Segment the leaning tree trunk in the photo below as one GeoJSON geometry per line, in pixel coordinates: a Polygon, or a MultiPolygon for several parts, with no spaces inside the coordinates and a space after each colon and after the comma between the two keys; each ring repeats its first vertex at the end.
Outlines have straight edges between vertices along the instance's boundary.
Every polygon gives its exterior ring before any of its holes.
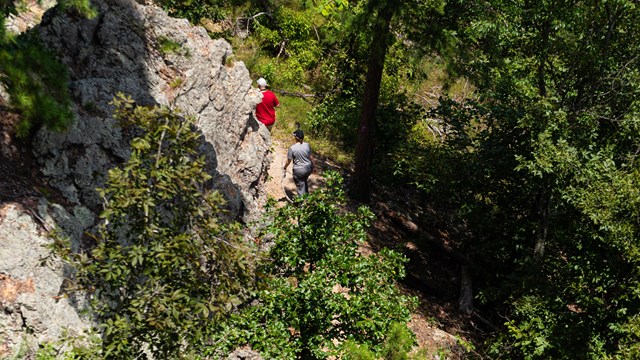
{"type": "Polygon", "coordinates": [[[390,31],[390,23],[397,7],[397,0],[382,1],[373,29],[373,36],[369,52],[368,67],[360,121],[355,163],[355,180],[353,192],[354,198],[363,202],[369,202],[371,190],[371,167],[374,145],[375,128],[376,124],[375,117],[379,99],[379,93],[386,54],[388,47],[388,39],[390,31]]]}

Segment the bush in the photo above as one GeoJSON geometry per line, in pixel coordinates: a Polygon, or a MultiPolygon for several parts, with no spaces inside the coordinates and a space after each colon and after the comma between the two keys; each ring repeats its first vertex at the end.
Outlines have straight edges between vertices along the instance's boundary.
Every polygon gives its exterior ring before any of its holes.
{"type": "Polygon", "coordinates": [[[265,233],[273,237],[274,244],[261,271],[262,276],[253,306],[245,309],[220,326],[210,353],[219,356],[239,346],[248,345],[268,359],[290,359],[302,357],[322,358],[342,352],[341,346],[350,340],[379,351],[391,324],[408,321],[414,300],[399,293],[393,282],[404,275],[405,258],[398,253],[386,249],[377,254],[364,256],[358,252],[358,245],[366,239],[365,228],[372,219],[372,213],[364,206],[354,213],[342,211],[344,195],[340,187],[342,179],[335,173],[328,172],[324,174],[328,182],[328,188],[316,192],[298,203],[275,210],[274,220],[265,233]]]}
{"type": "Polygon", "coordinates": [[[342,358],[345,360],[376,360],[375,354],[365,345],[359,345],[352,341],[348,341],[343,345],[344,351],[342,358]]]}
{"type": "Polygon", "coordinates": [[[405,324],[397,323],[391,326],[384,345],[381,352],[384,359],[393,360],[407,360],[409,351],[410,351],[415,341],[413,333],[409,330],[405,324]]]}
{"type": "Polygon", "coordinates": [[[334,98],[332,99],[326,99],[323,103],[316,107],[310,112],[308,122],[309,126],[314,133],[326,136],[346,145],[351,148],[357,143],[356,130],[359,119],[360,108],[357,100],[350,98],[334,98]]]}
{"type": "MultiPolygon", "coordinates": [[[[15,132],[18,137],[27,137],[33,129],[43,125],[50,129],[60,131],[67,129],[74,119],[71,109],[71,103],[67,86],[68,82],[68,76],[66,68],[58,61],[52,53],[45,49],[37,37],[33,34],[27,33],[14,38],[4,34],[0,48],[0,82],[6,87],[12,108],[21,114],[21,120],[16,126],[15,132]]],[[[4,21],[0,25],[4,26],[4,21]]]]}
{"type": "Polygon", "coordinates": [[[148,353],[159,359],[173,358],[196,350],[208,337],[206,329],[242,302],[249,288],[252,277],[251,250],[241,243],[239,226],[233,223],[223,224],[220,219],[224,202],[222,195],[206,186],[211,176],[205,172],[205,159],[196,155],[201,135],[193,126],[193,120],[163,107],[148,108],[136,107],[130,99],[121,95],[114,100],[116,116],[123,125],[138,128],[142,135],[131,141],[132,154],[124,166],[110,170],[106,187],[99,192],[106,200],[99,230],[94,238],[97,245],[87,254],[68,255],[77,270],[78,283],[93,295],[92,306],[103,334],[102,355],[106,358],[126,359],[140,357],[145,358],[148,353]]]}

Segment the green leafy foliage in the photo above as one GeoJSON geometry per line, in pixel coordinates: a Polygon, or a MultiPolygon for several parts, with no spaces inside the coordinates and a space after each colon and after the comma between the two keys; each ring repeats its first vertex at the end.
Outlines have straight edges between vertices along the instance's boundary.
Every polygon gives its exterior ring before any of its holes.
{"type": "Polygon", "coordinates": [[[320,60],[322,51],[316,31],[313,17],[311,11],[296,11],[280,5],[273,14],[263,20],[256,19],[255,26],[255,35],[262,45],[263,49],[274,56],[284,58],[270,65],[278,70],[270,75],[264,72],[259,75],[272,79],[277,83],[297,84],[302,79],[306,78],[308,71],[315,68],[320,60]]]}
{"type": "Polygon", "coordinates": [[[349,0],[322,0],[318,6],[318,10],[322,15],[327,17],[335,14],[344,10],[348,9],[349,5],[349,0]]]}
{"type": "Polygon", "coordinates": [[[377,359],[392,360],[422,359],[421,354],[417,353],[410,354],[415,341],[414,334],[407,328],[406,324],[396,323],[390,326],[383,345],[379,349],[377,353],[369,348],[367,344],[360,345],[352,340],[346,341],[342,348],[341,358],[347,360],[373,360],[377,359]]]}
{"type": "Polygon", "coordinates": [[[101,359],[102,357],[98,354],[101,343],[101,338],[97,335],[93,333],[87,334],[70,336],[69,334],[63,334],[63,338],[57,342],[43,342],[38,345],[37,349],[34,350],[34,354],[28,354],[19,358],[29,359],[34,358],[37,360],[70,360],[93,359],[101,359]]]}
{"type": "Polygon", "coordinates": [[[75,11],[80,15],[88,19],[94,19],[97,15],[97,10],[92,6],[88,0],[58,0],[58,5],[62,10],[67,11],[75,11]]]}
{"type": "Polygon", "coordinates": [[[241,345],[248,345],[270,359],[289,359],[301,357],[326,358],[329,354],[338,352],[347,339],[378,350],[393,323],[407,322],[414,299],[400,294],[393,281],[404,276],[404,256],[386,249],[377,254],[366,256],[358,253],[358,246],[366,237],[365,228],[372,218],[371,212],[363,207],[353,214],[340,209],[345,196],[340,188],[341,178],[330,172],[325,174],[328,184],[328,188],[316,192],[295,204],[275,210],[274,221],[266,231],[274,243],[262,270],[262,276],[253,306],[245,308],[221,326],[210,352],[220,355],[241,345]]]}
{"type": "Polygon", "coordinates": [[[0,81],[6,87],[10,100],[10,105],[23,116],[15,129],[17,136],[24,137],[30,134],[33,129],[43,125],[50,129],[59,131],[64,130],[72,123],[73,117],[67,84],[68,78],[66,68],[58,62],[54,55],[45,49],[37,37],[33,34],[28,33],[15,37],[4,33],[0,46],[0,81]]]}
{"type": "Polygon", "coordinates": [[[640,42],[627,34],[639,32],[637,5],[629,1],[616,1],[601,7],[591,3],[576,4],[537,2],[522,6],[496,1],[490,4],[455,2],[447,4],[465,22],[460,24],[461,45],[455,66],[473,79],[483,97],[478,101],[457,102],[443,99],[436,115],[447,120],[447,141],[432,152],[445,156],[431,157],[424,164],[433,181],[429,195],[437,202],[452,207],[452,215],[470,234],[460,238],[462,248],[488,271],[477,276],[478,296],[483,305],[507,315],[504,333],[492,345],[492,354],[513,358],[540,359],[575,359],[627,358],[636,351],[632,344],[637,338],[638,288],[638,214],[637,139],[629,136],[637,127],[638,110],[636,97],[640,84],[636,75],[640,42]],[[428,165],[441,160],[449,167],[428,165]]]}
{"type": "Polygon", "coordinates": [[[343,351],[342,358],[346,360],[376,360],[375,353],[369,349],[368,345],[359,345],[352,340],[348,340],[343,347],[343,351]]]}
{"type": "Polygon", "coordinates": [[[193,120],[164,107],[149,108],[136,106],[130,98],[119,95],[113,102],[116,108],[115,116],[124,126],[136,128],[142,135],[131,140],[132,155],[122,167],[110,170],[106,187],[99,192],[106,200],[100,227],[95,237],[96,244],[89,253],[74,256],[78,282],[93,295],[92,307],[97,316],[103,336],[102,357],[119,359],[138,358],[151,354],[156,358],[178,358],[193,351],[207,339],[207,330],[212,322],[218,321],[242,302],[250,288],[252,276],[251,249],[242,244],[239,225],[224,219],[223,196],[206,185],[211,178],[205,171],[205,159],[196,154],[201,135],[193,125],[193,120]]]}
{"type": "MultiPolygon", "coordinates": [[[[20,2],[8,1],[3,1],[0,7],[0,81],[8,92],[10,105],[13,109],[21,114],[21,120],[16,126],[15,132],[18,137],[25,137],[41,126],[57,131],[66,130],[73,120],[71,105],[68,88],[68,76],[66,67],[58,61],[55,55],[46,49],[35,32],[28,32],[16,36],[8,32],[5,25],[7,16],[11,14],[15,15],[19,12],[15,5],[20,2]]],[[[57,5],[64,11],[73,11],[84,17],[92,19],[97,13],[87,0],[60,0],[57,5]]]]}
{"type": "Polygon", "coordinates": [[[353,147],[356,140],[354,134],[358,119],[359,109],[358,101],[354,98],[344,97],[326,98],[322,104],[313,108],[309,115],[307,122],[311,130],[316,134],[323,135],[343,144],[353,147]]]}
{"type": "Polygon", "coordinates": [[[389,328],[389,332],[381,352],[383,359],[394,360],[405,360],[409,359],[409,353],[415,341],[413,333],[407,328],[405,324],[395,323],[389,328]]]}
{"type": "Polygon", "coordinates": [[[232,14],[231,8],[241,6],[245,6],[252,1],[238,0],[162,0],[159,2],[169,13],[169,14],[176,17],[188,19],[192,24],[196,25],[200,24],[205,19],[209,19],[215,21],[223,20],[232,14]]]}

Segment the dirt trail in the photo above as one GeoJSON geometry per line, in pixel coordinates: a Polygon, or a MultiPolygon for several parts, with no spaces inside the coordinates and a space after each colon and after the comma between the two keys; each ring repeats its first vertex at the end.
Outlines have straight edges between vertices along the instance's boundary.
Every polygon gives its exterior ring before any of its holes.
{"type": "MultiPolygon", "coordinates": [[[[286,144],[278,140],[272,139],[272,160],[271,165],[268,171],[268,177],[265,183],[265,190],[268,196],[274,198],[280,203],[288,202],[287,197],[293,199],[296,194],[296,188],[293,181],[292,170],[292,165],[290,164],[287,169],[286,178],[282,182],[282,168],[286,161],[286,157],[288,148],[292,144],[286,144]],[[283,191],[283,184],[286,192],[286,197],[283,191]]],[[[316,157],[316,165],[320,168],[316,172],[311,174],[308,181],[309,187],[309,191],[313,192],[325,184],[321,174],[323,166],[316,157]]]]}

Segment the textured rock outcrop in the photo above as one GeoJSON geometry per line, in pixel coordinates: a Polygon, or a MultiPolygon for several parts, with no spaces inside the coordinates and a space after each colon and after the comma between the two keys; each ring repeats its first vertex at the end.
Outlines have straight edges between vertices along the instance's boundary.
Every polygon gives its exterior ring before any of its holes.
{"type": "MultiPolygon", "coordinates": [[[[66,267],[51,257],[51,251],[47,246],[53,242],[46,232],[55,226],[55,222],[48,213],[46,201],[42,200],[37,209],[27,210],[16,204],[0,204],[0,309],[3,313],[0,317],[0,358],[16,353],[17,349],[33,347],[34,343],[59,340],[64,334],[72,335],[81,333],[90,326],[89,320],[78,315],[82,306],[75,299],[62,296],[64,283],[71,275],[66,267]],[[40,219],[39,223],[33,219],[40,219]]],[[[59,207],[53,206],[51,210],[79,225],[83,222],[59,207]]]]}
{"type": "Polygon", "coordinates": [[[94,189],[103,186],[108,169],[123,163],[129,155],[128,141],[130,136],[123,131],[112,117],[111,99],[119,92],[128,94],[140,105],[164,105],[179,108],[186,114],[196,117],[202,141],[200,151],[207,156],[207,168],[213,177],[212,186],[224,193],[232,217],[249,221],[257,217],[265,199],[261,188],[269,162],[270,135],[266,128],[254,119],[252,112],[262,95],[251,86],[251,80],[244,64],[232,61],[232,48],[223,40],[211,40],[203,28],[189,26],[188,21],[170,18],[160,8],[142,5],[130,0],[96,0],[92,2],[100,15],[90,20],[53,8],[44,15],[42,23],[35,28],[46,46],[57,53],[62,62],[68,66],[76,121],[68,132],[60,134],[41,129],[34,141],[34,152],[43,180],[63,194],[65,207],[34,197],[30,200],[40,204],[26,208],[12,202],[0,202],[0,357],[11,356],[23,342],[39,342],[58,339],[66,327],[72,332],[80,332],[90,324],[78,315],[81,307],[78,301],[61,296],[65,278],[71,275],[65,267],[51,259],[47,246],[51,241],[45,232],[59,226],[77,243],[84,231],[91,230],[102,201],[94,189]]]}
{"type": "Polygon", "coordinates": [[[232,48],[225,40],[211,40],[203,28],[191,26],[186,20],[172,19],[158,7],[141,5],[129,0],[92,1],[100,13],[95,19],[88,20],[53,9],[46,14],[38,30],[46,46],[57,52],[70,70],[70,90],[76,102],[77,121],[68,133],[60,134],[43,130],[38,135],[35,152],[51,184],[57,188],[73,203],[81,203],[93,208],[101,202],[94,189],[103,183],[106,170],[128,157],[127,143],[121,131],[110,116],[113,109],[110,103],[116,93],[121,92],[129,95],[140,104],[173,106],[196,118],[204,139],[201,151],[207,155],[208,169],[214,177],[215,187],[221,190],[229,201],[231,210],[245,220],[254,219],[264,199],[260,186],[268,165],[269,132],[250,115],[262,96],[252,86],[248,71],[242,62],[232,63],[232,48]]]}
{"type": "Polygon", "coordinates": [[[227,360],[263,360],[262,356],[258,353],[250,349],[246,349],[242,348],[236,350],[228,356],[227,360]]]}

